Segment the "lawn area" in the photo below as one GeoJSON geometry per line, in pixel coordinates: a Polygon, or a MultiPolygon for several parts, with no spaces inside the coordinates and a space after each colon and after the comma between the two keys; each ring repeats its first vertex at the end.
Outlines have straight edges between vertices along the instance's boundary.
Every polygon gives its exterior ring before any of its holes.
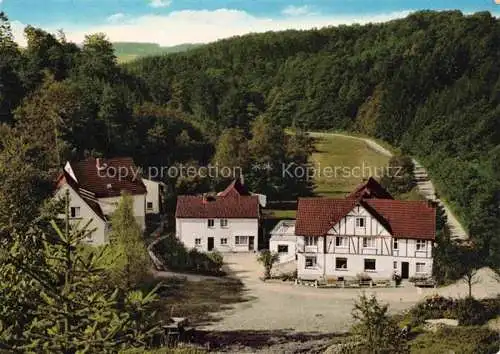
{"type": "Polygon", "coordinates": [[[389,159],[388,157],[373,150],[364,142],[360,140],[341,136],[326,136],[319,138],[315,138],[315,144],[316,150],[312,155],[312,160],[313,166],[316,170],[315,182],[316,184],[315,191],[319,196],[336,197],[343,197],[361,183],[363,178],[367,178],[371,176],[377,177],[378,180],[381,175],[383,167],[387,166],[389,159]]]}
{"type": "Polygon", "coordinates": [[[296,217],[296,210],[277,210],[269,209],[263,211],[263,214],[266,219],[275,219],[279,220],[286,219],[295,219],[296,217]]]}

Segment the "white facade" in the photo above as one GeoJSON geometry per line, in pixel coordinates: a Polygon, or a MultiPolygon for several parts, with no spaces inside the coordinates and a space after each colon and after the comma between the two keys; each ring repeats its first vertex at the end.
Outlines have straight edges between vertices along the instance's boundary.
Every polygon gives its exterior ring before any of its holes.
{"type": "Polygon", "coordinates": [[[295,234],[295,220],[281,220],[274,228],[271,232],[271,236],[269,246],[270,251],[279,254],[279,263],[284,263],[297,260],[296,259],[297,250],[296,246],[298,237],[295,234]]]}
{"type": "Polygon", "coordinates": [[[92,231],[89,236],[85,241],[93,245],[102,245],[108,243],[108,237],[107,237],[109,226],[88,204],[79,194],[66,184],[56,192],[56,198],[60,198],[63,199],[67,190],[69,190],[69,194],[70,200],[69,204],[70,220],[71,225],[81,228],[87,226],[88,231],[92,231]]]}
{"type": "Polygon", "coordinates": [[[297,267],[299,279],[317,279],[323,277],[341,277],[350,278],[355,277],[359,274],[367,274],[373,279],[388,279],[396,272],[405,278],[417,276],[430,276],[432,272],[432,250],[433,244],[432,240],[399,239],[393,238],[386,228],[362,206],[357,206],[344,217],[323,237],[310,237],[298,236],[297,240],[298,258],[297,267]]]}
{"type": "Polygon", "coordinates": [[[222,252],[246,252],[258,250],[258,240],[259,226],[258,219],[238,219],[234,218],[226,219],[206,219],[184,218],[176,218],[176,235],[179,240],[182,241],[187,248],[195,248],[203,252],[215,250],[222,252]]]}
{"type": "Polygon", "coordinates": [[[146,214],[158,214],[161,212],[162,190],[163,183],[150,180],[146,179],[142,180],[147,189],[146,200],[146,214]]]}
{"type": "MultiPolygon", "coordinates": [[[[137,222],[140,226],[143,231],[146,227],[145,218],[145,212],[146,194],[141,195],[131,195],[133,202],[133,213],[135,218],[137,222]]],[[[111,216],[117,208],[122,197],[110,197],[108,198],[98,198],[98,202],[104,214],[105,215],[111,217],[111,216]]]]}

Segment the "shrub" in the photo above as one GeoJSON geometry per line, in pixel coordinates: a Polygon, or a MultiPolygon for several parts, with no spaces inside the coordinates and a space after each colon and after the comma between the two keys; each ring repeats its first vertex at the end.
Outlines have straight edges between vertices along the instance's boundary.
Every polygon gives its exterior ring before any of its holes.
{"type": "Polygon", "coordinates": [[[441,318],[455,318],[455,310],[456,304],[453,299],[440,296],[436,295],[428,298],[414,306],[410,311],[410,314],[412,318],[412,327],[423,323],[426,319],[441,318]]]}
{"type": "Polygon", "coordinates": [[[178,239],[173,236],[170,236],[157,243],[154,249],[155,253],[169,270],[176,271],[196,272],[198,273],[210,275],[223,275],[222,267],[223,263],[223,256],[218,252],[203,253],[195,249],[187,250],[183,244],[178,239]]]}
{"type": "Polygon", "coordinates": [[[457,305],[455,310],[456,316],[457,321],[458,319],[459,324],[465,326],[480,325],[485,324],[489,320],[495,316],[498,312],[489,312],[496,309],[487,308],[482,302],[477,300],[473,298],[467,297],[467,298],[458,300],[457,305]]]}
{"type": "Polygon", "coordinates": [[[474,327],[445,327],[439,330],[435,333],[429,332],[419,335],[416,339],[411,342],[411,353],[419,354],[436,353],[468,353],[473,354],[478,353],[493,354],[498,352],[498,335],[494,332],[486,328],[472,326],[474,327]]]}
{"type": "Polygon", "coordinates": [[[363,293],[356,302],[352,314],[353,318],[356,322],[353,328],[353,334],[355,334],[357,343],[356,347],[361,347],[367,353],[407,353],[407,344],[404,338],[400,335],[401,331],[394,319],[388,315],[388,305],[379,303],[374,295],[369,298],[363,293]]]}

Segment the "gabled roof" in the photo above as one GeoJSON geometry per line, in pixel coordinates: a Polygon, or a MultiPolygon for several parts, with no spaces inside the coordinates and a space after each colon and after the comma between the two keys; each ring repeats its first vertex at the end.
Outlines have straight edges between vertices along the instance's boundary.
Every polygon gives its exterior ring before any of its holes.
{"type": "Polygon", "coordinates": [[[435,240],[435,221],[436,215],[435,208],[424,201],[403,201],[388,199],[343,199],[299,198],[295,235],[308,236],[323,236],[357,205],[361,205],[381,223],[393,237],[398,238],[425,239],[435,240]]]}
{"type": "Polygon", "coordinates": [[[123,190],[133,195],[147,194],[147,191],[140,175],[136,175],[138,170],[131,158],[127,157],[119,158],[104,159],[100,158],[90,158],[69,164],[72,172],[69,176],[71,179],[75,178],[74,182],[81,188],[94,194],[96,198],[119,197],[123,190]]]}
{"type": "Polygon", "coordinates": [[[362,198],[367,199],[371,198],[386,199],[394,199],[392,195],[378,182],[371,176],[367,181],[357,186],[356,189],[347,196],[348,199],[357,199],[362,198]]]}
{"type": "Polygon", "coordinates": [[[220,196],[224,197],[230,195],[246,196],[250,196],[251,195],[245,185],[240,182],[242,181],[238,178],[233,181],[224,191],[218,193],[217,195],[220,196]]]}
{"type": "Polygon", "coordinates": [[[295,235],[308,236],[323,236],[347,214],[352,210],[357,203],[357,200],[353,199],[338,199],[316,198],[299,198],[296,220],[295,231],[295,235]]]}
{"type": "Polygon", "coordinates": [[[80,197],[94,212],[101,220],[106,221],[106,218],[99,204],[93,195],[93,194],[78,187],[78,184],[76,183],[68,172],[64,171],[59,177],[57,183],[57,187],[59,188],[66,184],[76,192],[80,197]]]}
{"type": "Polygon", "coordinates": [[[229,195],[227,196],[206,197],[202,196],[179,196],[177,199],[176,218],[199,218],[203,219],[212,218],[259,218],[259,200],[257,196],[241,196],[229,195]]]}

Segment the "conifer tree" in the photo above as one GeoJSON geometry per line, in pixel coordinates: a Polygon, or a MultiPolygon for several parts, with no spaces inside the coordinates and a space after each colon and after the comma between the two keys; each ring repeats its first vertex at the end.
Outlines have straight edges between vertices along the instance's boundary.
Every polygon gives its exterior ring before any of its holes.
{"type": "Polygon", "coordinates": [[[112,250],[115,254],[114,262],[115,280],[119,286],[125,289],[131,289],[137,287],[147,279],[151,268],[151,263],[144,240],[142,236],[142,231],[135,218],[133,212],[133,201],[131,196],[127,194],[123,194],[118,207],[112,216],[111,223],[112,227],[111,240],[111,246],[112,250]]]}

